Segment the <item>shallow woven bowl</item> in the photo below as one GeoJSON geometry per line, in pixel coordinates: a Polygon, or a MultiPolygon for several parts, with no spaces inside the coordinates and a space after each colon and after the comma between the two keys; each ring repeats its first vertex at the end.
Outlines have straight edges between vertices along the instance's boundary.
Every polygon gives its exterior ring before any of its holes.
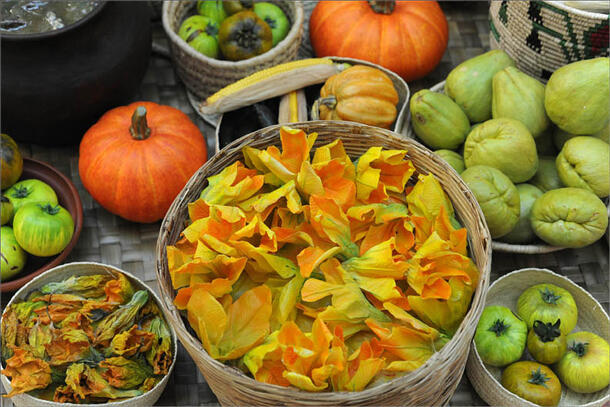
{"type": "Polygon", "coordinates": [[[166,246],[176,243],[188,217],[187,204],[197,199],[207,183],[207,177],[216,174],[237,160],[243,160],[242,147],[247,146],[263,149],[271,145],[280,146],[279,125],[268,127],[249,134],[229,144],[199,169],[174,201],[162,223],[157,246],[157,272],[163,307],[180,340],[195,362],[223,406],[244,405],[270,406],[285,405],[316,406],[354,405],[441,405],[447,403],[455,390],[462,375],[471,341],[482,309],[488,285],[491,259],[491,239],[480,208],[467,186],[447,164],[421,145],[388,130],[349,122],[329,121],[313,121],[290,124],[294,128],[302,129],[307,133],[317,132],[318,136],[314,148],[338,138],[342,139],[346,151],[353,159],[361,155],[372,146],[380,146],[391,149],[406,149],[418,173],[431,173],[435,175],[452,201],[457,216],[468,231],[470,253],[480,272],[480,278],[469,310],[453,339],[416,371],[378,386],[359,392],[312,393],[258,382],[238,370],[213,359],[206,353],[199,339],[191,333],[173,302],[175,294],[172,286],[167,264],[166,246]]]}
{"type": "MultiPolygon", "coordinates": [[[[492,244],[492,248],[497,251],[504,252],[508,252],[524,254],[541,254],[564,250],[565,247],[552,246],[543,243],[537,240],[540,243],[534,244],[512,244],[493,240],[492,244]]],[[[444,86],[445,82],[443,81],[430,88],[431,91],[442,93],[444,92],[444,86]]],[[[407,133],[409,137],[417,139],[417,137],[409,121],[407,133]]]]}
{"type": "MultiPolygon", "coordinates": [[[[524,290],[533,285],[544,283],[550,283],[565,289],[574,297],[578,310],[578,320],[573,332],[580,331],[590,331],[610,342],[610,320],[603,308],[590,294],[567,278],[546,269],[531,268],[518,270],[505,275],[494,282],[489,288],[485,306],[494,305],[500,305],[505,306],[515,311],[518,298],[524,290]]],[[[470,353],[466,369],[467,374],[473,386],[482,399],[492,406],[536,407],[536,405],[506,390],[500,383],[502,368],[484,365],[472,340],[470,353]]],[[[562,395],[558,406],[570,406],[595,407],[602,406],[610,401],[610,386],[598,392],[589,394],[581,394],[571,391],[562,382],[562,395]]]]}
{"type": "MultiPolygon", "coordinates": [[[[128,272],[112,266],[93,262],[74,262],[58,266],[43,273],[26,284],[12,297],[7,306],[19,300],[23,300],[33,291],[50,282],[58,282],[74,275],[88,275],[112,272],[119,272],[128,277],[134,288],[147,290],[149,294],[161,308],[162,302],[155,292],[139,279],[128,272]]],[[[172,363],[167,374],[149,391],[139,396],[105,404],[89,404],[57,403],[33,397],[26,393],[15,395],[10,400],[18,407],[77,407],[95,407],[103,405],[110,405],[114,407],[141,407],[152,406],[159,399],[165,388],[176,363],[177,351],[177,342],[176,333],[172,326],[168,323],[172,338],[173,348],[172,347],[173,356],[172,363]]],[[[1,380],[5,390],[10,391],[10,382],[6,376],[1,375],[1,380]]],[[[168,321],[167,315],[163,315],[167,323],[168,321]]],[[[0,365],[1,369],[5,367],[0,365]]]]}
{"type": "Polygon", "coordinates": [[[54,256],[46,257],[39,257],[28,253],[25,267],[15,276],[5,281],[0,281],[0,292],[14,292],[28,282],[45,271],[61,264],[75,247],[79,238],[83,224],[83,212],[82,203],[78,192],[71,180],[57,169],[44,162],[28,158],[23,158],[23,170],[20,180],[33,179],[38,179],[48,184],[55,192],[57,196],[59,205],[65,208],[72,216],[74,223],[74,230],[72,238],[63,251],[54,256]]]}
{"type": "Polygon", "coordinates": [[[571,62],[609,55],[608,44],[608,15],[576,9],[557,1],[495,1],[490,2],[489,18],[490,30],[490,45],[492,49],[500,48],[507,52],[515,61],[518,68],[545,83],[556,69],[571,62]]]}
{"type": "MultiPolygon", "coordinates": [[[[407,136],[409,109],[410,90],[408,84],[399,76],[395,73],[379,65],[367,61],[351,58],[330,56],[329,58],[338,63],[347,63],[351,65],[364,65],[378,69],[385,73],[391,80],[398,94],[398,102],[396,106],[397,115],[392,127],[394,132],[407,136]]],[[[233,119],[230,111],[220,115],[217,123],[215,132],[216,142],[215,144],[217,153],[224,146],[222,142],[221,132],[226,125],[223,126],[223,118],[226,123],[226,117],[233,119]]],[[[193,105],[195,111],[204,117],[197,105],[193,105]]],[[[233,113],[240,113],[238,111],[233,113]]]]}
{"type": "Polygon", "coordinates": [[[195,14],[196,1],[163,1],[162,20],[164,29],[169,39],[172,58],[178,74],[189,90],[199,97],[204,99],[224,87],[255,72],[295,59],[297,55],[303,31],[304,12],[302,3],[298,1],[280,0],[269,0],[269,2],[276,4],[282,9],[290,21],[291,27],[285,38],[264,54],[242,61],[221,60],[208,57],[195,50],[179,37],[177,33],[182,22],[189,13],[195,14]]]}

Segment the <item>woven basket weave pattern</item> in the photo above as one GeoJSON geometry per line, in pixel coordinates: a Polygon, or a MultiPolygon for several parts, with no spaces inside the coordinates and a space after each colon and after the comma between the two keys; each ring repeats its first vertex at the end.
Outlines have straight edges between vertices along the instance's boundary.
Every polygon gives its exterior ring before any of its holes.
{"type": "Polygon", "coordinates": [[[459,219],[469,232],[469,245],[472,257],[480,271],[480,279],[469,311],[452,340],[426,362],[420,369],[400,378],[360,392],[312,393],[260,383],[238,371],[211,358],[204,350],[200,341],[191,334],[173,303],[174,294],[167,266],[166,246],[176,243],[188,217],[187,204],[198,198],[201,191],[207,184],[207,177],[217,173],[237,160],[243,158],[241,150],[246,145],[258,148],[264,148],[270,145],[279,145],[279,126],[272,126],[247,135],[227,146],[197,172],[172,204],[162,224],[157,246],[157,272],[164,308],[182,343],[196,363],[222,405],[306,405],[310,406],[351,405],[442,405],[448,402],[457,386],[466,362],[469,344],[481,312],[489,280],[491,256],[491,240],[478,204],[464,183],[448,165],[414,141],[399,138],[397,134],[383,129],[351,123],[320,121],[290,124],[309,133],[314,132],[318,134],[315,147],[322,145],[340,137],[348,154],[353,158],[362,155],[371,145],[408,150],[408,155],[419,173],[434,173],[452,201],[459,219]]]}
{"type": "Polygon", "coordinates": [[[271,2],[279,6],[290,20],[292,26],[286,37],[268,52],[243,61],[229,61],[210,58],[196,51],[176,34],[183,20],[189,13],[193,13],[197,2],[191,1],[165,1],[163,5],[163,25],[169,39],[172,57],[178,74],[188,89],[199,97],[204,99],[224,87],[255,72],[295,59],[297,55],[303,32],[303,7],[300,2],[271,0],[271,2]]]}
{"type": "Polygon", "coordinates": [[[608,15],[587,12],[571,8],[562,4],[545,1],[505,1],[493,0],[490,7],[490,45],[492,49],[500,48],[506,51],[515,61],[519,69],[546,82],[554,70],[566,64],[580,60],[609,55],[608,40],[608,15]]]}

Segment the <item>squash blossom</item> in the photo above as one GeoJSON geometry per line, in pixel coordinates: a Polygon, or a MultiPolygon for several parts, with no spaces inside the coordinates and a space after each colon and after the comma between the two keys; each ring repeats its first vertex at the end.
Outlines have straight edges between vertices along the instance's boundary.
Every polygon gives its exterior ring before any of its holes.
{"type": "Polygon", "coordinates": [[[134,293],[130,301],[116,310],[112,313],[100,321],[94,332],[96,343],[105,343],[112,339],[121,330],[132,326],[140,309],[148,300],[148,292],[144,290],[141,290],[134,293]]]}
{"type": "Polygon", "coordinates": [[[171,337],[170,331],[162,317],[156,316],[147,325],[143,327],[144,330],[154,334],[154,339],[149,350],[147,351],[145,355],[149,365],[153,367],[154,374],[158,375],[163,374],[167,374],[172,360],[171,337]]]}
{"type": "Polygon", "coordinates": [[[65,280],[60,282],[52,282],[45,285],[40,289],[41,293],[46,294],[59,294],[63,293],[79,295],[86,298],[98,298],[105,295],[104,288],[104,284],[112,278],[108,275],[95,274],[97,275],[77,276],[72,276],[65,280]]]}
{"type": "MultiPolygon", "coordinates": [[[[340,139],[313,149],[317,136],[283,126],[280,130],[281,149],[274,145],[264,149],[243,147],[243,158],[208,178],[208,184],[198,199],[187,206],[190,220],[175,245],[167,247],[168,270],[176,293],[174,304],[181,310],[209,356],[242,369],[259,381],[309,391],[359,391],[416,370],[447,343],[466,315],[479,278],[477,267],[468,254],[467,231],[457,221],[451,201],[433,174],[418,174],[406,151],[372,147],[359,157],[349,157],[340,139]]],[[[146,357],[152,363],[160,347],[155,341],[146,357]]],[[[158,335],[156,328],[142,327],[158,335]]]]}
{"type": "Polygon", "coordinates": [[[137,361],[130,360],[120,356],[108,358],[100,362],[101,374],[104,379],[106,379],[111,386],[121,389],[131,389],[136,387],[143,383],[148,377],[152,376],[152,369],[147,365],[146,360],[141,359],[137,361]]]}

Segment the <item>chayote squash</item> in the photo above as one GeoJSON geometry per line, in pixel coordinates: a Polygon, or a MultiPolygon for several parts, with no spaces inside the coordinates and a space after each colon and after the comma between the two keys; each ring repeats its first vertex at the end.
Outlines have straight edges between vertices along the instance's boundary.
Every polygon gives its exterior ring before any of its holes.
{"type": "Polygon", "coordinates": [[[530,243],[535,240],[536,236],[533,231],[531,226],[530,217],[531,209],[534,203],[539,197],[543,195],[543,191],[534,186],[526,183],[516,185],[520,200],[520,213],[518,222],[511,231],[499,239],[505,242],[517,244],[525,244],[530,243]]]}
{"type": "Polygon", "coordinates": [[[450,98],[444,94],[431,91],[427,89],[423,89],[418,92],[411,98],[410,107],[413,128],[418,137],[428,146],[435,149],[455,149],[463,143],[470,130],[470,126],[469,119],[459,106],[450,98]]]}
{"type": "Polygon", "coordinates": [[[610,90],[610,80],[609,76],[610,66],[608,57],[573,62],[556,70],[551,76],[546,86],[545,95],[545,109],[550,119],[563,130],[574,135],[590,135],[598,132],[608,125],[609,120],[610,90]]]}
{"type": "Polygon", "coordinates": [[[609,195],[610,191],[610,146],[598,138],[585,136],[580,136],[569,139],[565,144],[556,159],[556,166],[559,177],[566,186],[586,189],[595,193],[598,197],[603,198],[609,195]]]}
{"type": "Polygon", "coordinates": [[[440,149],[433,152],[438,155],[444,160],[460,175],[465,169],[465,165],[462,156],[458,153],[454,151],[445,149],[440,149]]]}
{"type": "Polygon", "coordinates": [[[542,83],[517,69],[517,68],[510,66],[494,74],[492,82],[492,118],[510,118],[518,120],[524,124],[535,139],[547,130],[551,123],[546,113],[544,103],[545,91],[545,87],[542,83]]]}
{"type": "Polygon", "coordinates": [[[500,169],[513,183],[520,183],[525,182],[534,176],[538,168],[538,159],[535,142],[528,130],[521,122],[507,118],[488,120],[473,130],[467,137],[464,147],[464,160],[467,168],[477,165],[485,165],[500,169]]]}
{"type": "Polygon", "coordinates": [[[603,202],[592,192],[581,188],[561,188],[548,191],[535,201],[530,217],[533,229],[537,236],[549,244],[562,247],[577,248],[583,247],[593,243],[603,236],[608,225],[607,209],[603,202]]]}
{"type": "Polygon", "coordinates": [[[459,105],[466,114],[472,124],[490,119],[492,115],[492,79],[495,74],[501,70],[509,66],[515,66],[514,62],[503,50],[493,50],[470,59],[460,64],[451,71],[447,77],[445,85],[445,93],[459,105]]]}
{"type": "Polygon", "coordinates": [[[560,188],[564,186],[559,177],[555,163],[556,157],[550,156],[539,156],[539,166],[535,175],[528,182],[539,189],[543,192],[546,192],[550,190],[560,188]]]}
{"type": "Polygon", "coordinates": [[[482,165],[478,165],[466,169],[461,175],[462,178],[470,188],[478,202],[485,217],[492,238],[497,238],[505,235],[513,229],[519,220],[520,210],[520,201],[519,194],[515,186],[507,176],[497,169],[492,167],[482,165]]]}

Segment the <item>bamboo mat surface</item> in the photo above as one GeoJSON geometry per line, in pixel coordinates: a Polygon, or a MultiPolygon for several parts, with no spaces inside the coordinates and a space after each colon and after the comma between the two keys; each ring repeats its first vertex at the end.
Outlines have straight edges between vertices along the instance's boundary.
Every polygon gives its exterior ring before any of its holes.
{"type": "MultiPolygon", "coordinates": [[[[24,156],[34,158],[49,163],[71,178],[79,191],[84,211],[84,225],[77,245],[67,261],[93,261],[114,265],[138,276],[157,292],[154,251],[160,223],[144,225],[131,223],[111,214],[99,206],[84,189],[78,175],[78,146],[55,148],[21,144],[20,148],[24,156]]],[[[513,270],[528,267],[548,268],[566,276],[587,290],[608,310],[609,303],[608,242],[607,237],[589,247],[577,250],[567,250],[541,255],[519,255],[508,253],[494,253],[491,280],[513,270]]],[[[429,87],[442,80],[454,66],[489,49],[488,2],[443,2],[442,6],[449,22],[450,39],[448,48],[439,66],[424,79],[409,84],[412,94],[420,89],[429,87]]],[[[170,60],[159,53],[154,53],[136,100],[147,100],[173,106],[185,112],[201,129],[207,139],[209,156],[214,150],[214,130],[194,112],[187,98],[184,87],[176,75],[170,60]]],[[[218,406],[218,401],[183,347],[179,344],[179,352],[176,366],[165,391],[157,405],[164,406],[218,406]]],[[[464,375],[457,390],[450,402],[449,406],[473,406],[486,405],[477,395],[464,375]]],[[[167,48],[167,41],[159,20],[159,5],[155,3],[157,18],[153,21],[155,49],[167,48]]],[[[300,51],[301,56],[306,56],[312,51],[305,42],[300,51]]],[[[0,406],[12,407],[10,400],[0,397],[0,406]]],[[[305,7],[310,13],[316,1],[305,1],[305,7]]],[[[2,304],[6,304],[8,298],[5,294],[2,298],[2,304]]]]}

